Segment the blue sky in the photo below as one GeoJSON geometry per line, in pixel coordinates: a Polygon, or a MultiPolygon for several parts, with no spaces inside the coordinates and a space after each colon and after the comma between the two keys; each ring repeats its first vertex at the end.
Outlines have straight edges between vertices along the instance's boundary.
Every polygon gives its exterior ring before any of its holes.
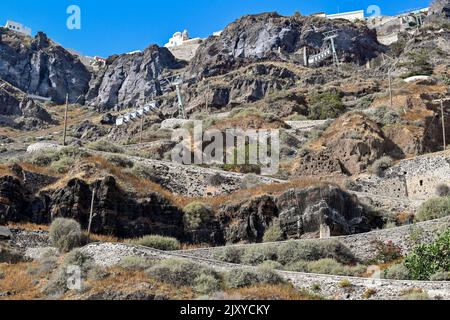
{"type": "Polygon", "coordinates": [[[153,43],[164,45],[174,32],[188,29],[192,37],[206,37],[214,32],[222,29],[228,24],[242,15],[272,11],[276,11],[283,15],[292,15],[296,10],[305,15],[322,11],[332,13],[362,9],[366,10],[371,5],[379,5],[382,15],[392,15],[405,10],[419,8],[428,6],[430,0],[268,0],[141,0],[128,0],[124,1],[110,0],[10,0],[0,2],[0,24],[3,25],[7,19],[18,21],[32,28],[33,32],[44,31],[53,39],[66,47],[75,49],[87,55],[110,56],[108,55],[143,49],[153,43]],[[81,10],[81,30],[70,30],[65,26],[69,15],[65,12],[70,5],[78,5],[81,10]]]}

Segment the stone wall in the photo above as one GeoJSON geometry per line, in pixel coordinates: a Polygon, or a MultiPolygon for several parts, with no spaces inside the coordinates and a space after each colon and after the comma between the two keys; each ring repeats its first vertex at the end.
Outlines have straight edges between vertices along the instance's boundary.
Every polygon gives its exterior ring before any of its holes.
{"type": "MultiPolygon", "coordinates": [[[[431,298],[442,299],[450,299],[450,282],[409,281],[387,280],[378,278],[364,278],[302,273],[281,271],[276,271],[286,280],[292,283],[296,288],[305,290],[319,294],[328,298],[349,300],[364,299],[401,299],[401,296],[409,290],[416,289],[420,289],[427,293],[431,298]],[[367,295],[369,291],[372,295],[367,295]]],[[[164,252],[144,247],[134,246],[123,244],[99,243],[89,245],[83,248],[82,251],[92,256],[95,262],[100,265],[106,267],[110,267],[118,264],[123,258],[131,256],[138,256],[151,258],[159,260],[171,258],[182,258],[189,259],[222,272],[228,272],[242,268],[255,270],[255,267],[226,263],[211,259],[200,257],[195,257],[177,252],[164,252]]]]}
{"type": "Polygon", "coordinates": [[[356,179],[356,191],[384,196],[399,198],[407,198],[411,200],[416,200],[423,201],[436,196],[436,187],[440,184],[450,184],[450,152],[446,151],[438,153],[421,156],[411,159],[404,160],[385,171],[383,177],[369,176],[362,176],[356,179]]]}
{"type": "MultiPolygon", "coordinates": [[[[402,254],[407,255],[417,243],[428,243],[436,239],[440,231],[444,230],[450,226],[450,217],[447,217],[439,219],[396,228],[379,230],[361,234],[337,237],[332,237],[345,245],[352,251],[356,258],[362,261],[366,261],[372,259],[376,253],[376,241],[386,242],[391,241],[402,249],[402,254]]],[[[213,259],[216,253],[220,251],[224,247],[216,247],[212,248],[207,248],[179,251],[179,253],[190,256],[202,258],[213,259]]],[[[245,245],[235,245],[235,247],[242,248],[246,248],[252,246],[263,246],[266,244],[249,244],[245,245]]],[[[298,242],[311,241],[321,241],[324,239],[317,239],[313,240],[307,239],[302,240],[293,240],[298,242]]],[[[277,242],[278,245],[284,242],[277,242]]]]}

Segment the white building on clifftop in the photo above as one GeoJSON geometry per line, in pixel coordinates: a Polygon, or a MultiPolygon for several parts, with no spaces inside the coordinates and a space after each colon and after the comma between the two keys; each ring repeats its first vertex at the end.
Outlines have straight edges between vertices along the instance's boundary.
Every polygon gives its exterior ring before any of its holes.
{"type": "Polygon", "coordinates": [[[198,48],[203,41],[203,39],[199,38],[190,38],[187,29],[182,32],[176,32],[165,46],[167,48],[168,48],[175,57],[182,60],[189,61],[193,58],[198,48]]]}
{"type": "Polygon", "coordinates": [[[8,20],[6,23],[5,28],[15,31],[19,33],[26,34],[24,35],[31,36],[32,34],[32,29],[23,25],[20,23],[14,21],[8,20]]]}

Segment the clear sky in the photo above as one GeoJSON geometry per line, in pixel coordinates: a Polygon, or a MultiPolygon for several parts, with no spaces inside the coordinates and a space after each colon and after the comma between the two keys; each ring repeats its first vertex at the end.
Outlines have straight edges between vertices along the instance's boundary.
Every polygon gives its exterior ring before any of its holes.
{"type": "Polygon", "coordinates": [[[379,6],[382,15],[393,15],[406,10],[427,7],[431,0],[171,0],[126,0],[120,1],[112,0],[4,0],[0,2],[0,24],[2,25],[9,19],[20,22],[32,28],[34,34],[38,31],[44,31],[54,40],[66,47],[75,49],[86,55],[108,56],[114,54],[144,49],[150,44],[164,45],[174,32],[188,29],[191,37],[206,37],[216,31],[221,30],[228,24],[242,15],[272,11],[276,11],[283,15],[292,15],[296,10],[305,15],[322,11],[328,14],[362,9],[366,10],[372,5],[379,6]],[[70,15],[65,12],[70,5],[78,5],[81,10],[81,30],[69,30],[65,24],[70,15]]]}

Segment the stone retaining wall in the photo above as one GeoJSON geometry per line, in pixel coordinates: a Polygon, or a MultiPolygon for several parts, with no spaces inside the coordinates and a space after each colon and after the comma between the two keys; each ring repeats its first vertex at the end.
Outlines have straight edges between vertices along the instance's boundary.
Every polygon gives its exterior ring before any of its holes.
{"type": "MultiPolygon", "coordinates": [[[[390,241],[401,248],[403,255],[407,255],[417,243],[428,243],[434,240],[438,236],[439,232],[444,230],[450,226],[450,216],[444,218],[396,228],[379,230],[367,233],[337,237],[332,238],[338,240],[345,245],[352,251],[356,258],[362,261],[366,261],[372,259],[376,253],[376,241],[386,242],[390,241]]],[[[208,248],[178,251],[181,254],[201,258],[214,259],[215,254],[220,251],[224,247],[214,247],[208,248]]],[[[246,248],[250,246],[262,246],[266,244],[248,244],[244,245],[234,245],[234,247],[242,248],[246,248]]],[[[302,240],[293,240],[298,242],[323,240],[325,239],[315,240],[306,239],[302,240]]],[[[284,242],[277,242],[276,246],[284,242]]]]}
{"type": "MultiPolygon", "coordinates": [[[[305,290],[319,294],[329,299],[342,299],[346,300],[367,299],[401,299],[404,294],[409,290],[415,290],[419,289],[428,294],[431,298],[450,299],[450,282],[436,282],[408,281],[388,280],[376,278],[363,278],[301,273],[296,272],[276,271],[286,280],[292,283],[296,288],[305,290]]],[[[165,252],[144,247],[123,244],[101,243],[88,245],[81,250],[92,256],[95,262],[100,265],[106,267],[117,265],[123,258],[131,256],[138,256],[156,259],[181,258],[185,258],[212,268],[221,272],[227,272],[237,269],[247,269],[256,270],[255,267],[226,263],[211,259],[186,255],[179,252],[165,252]]]]}

